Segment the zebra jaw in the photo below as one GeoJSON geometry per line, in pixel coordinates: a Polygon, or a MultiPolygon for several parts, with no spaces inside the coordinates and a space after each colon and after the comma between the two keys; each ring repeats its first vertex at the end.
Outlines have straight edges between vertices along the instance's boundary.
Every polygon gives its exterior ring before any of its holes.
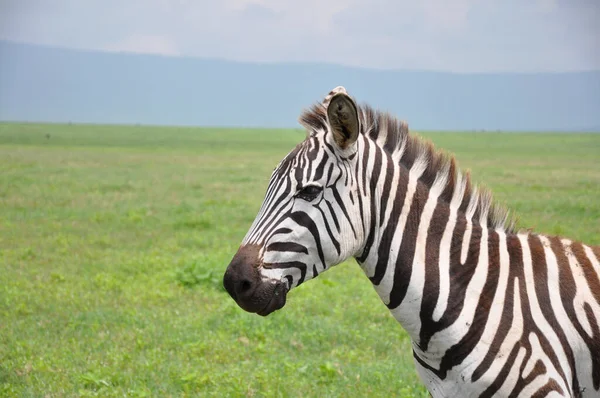
{"type": "Polygon", "coordinates": [[[260,246],[256,245],[242,245],[228,266],[224,276],[223,283],[226,290],[238,305],[247,312],[256,313],[262,316],[266,316],[275,311],[282,308],[286,302],[286,297],[289,290],[289,286],[287,282],[269,278],[264,278],[260,272],[260,260],[259,258],[260,246]]]}

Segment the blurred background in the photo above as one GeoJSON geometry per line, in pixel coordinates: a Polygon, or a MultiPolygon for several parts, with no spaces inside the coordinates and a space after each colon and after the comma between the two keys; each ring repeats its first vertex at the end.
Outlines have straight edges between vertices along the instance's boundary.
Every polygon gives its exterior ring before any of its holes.
{"type": "Polygon", "coordinates": [[[210,1],[163,0],[135,1],[3,0],[0,8],[0,120],[10,120],[183,125],[297,127],[297,113],[338,85],[344,85],[357,98],[397,114],[417,129],[600,130],[600,27],[600,4],[595,0],[459,0],[449,3],[440,0],[410,1],[383,0],[363,1],[318,1],[240,0],[210,1]]]}

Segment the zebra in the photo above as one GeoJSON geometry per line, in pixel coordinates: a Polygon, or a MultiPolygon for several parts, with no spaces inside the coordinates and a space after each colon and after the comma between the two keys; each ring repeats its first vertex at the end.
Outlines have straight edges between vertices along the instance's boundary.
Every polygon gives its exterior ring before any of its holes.
{"type": "Polygon", "coordinates": [[[600,249],[564,238],[517,230],[513,214],[493,201],[490,191],[471,183],[470,173],[459,170],[453,157],[409,130],[407,123],[365,104],[359,107],[343,86],[336,87],[322,101],[303,111],[299,119],[308,134],[273,170],[261,208],[225,272],[222,285],[242,310],[265,316],[285,306],[287,292],[349,258],[355,258],[393,316],[410,335],[416,371],[432,397],[600,397],[600,249]]]}

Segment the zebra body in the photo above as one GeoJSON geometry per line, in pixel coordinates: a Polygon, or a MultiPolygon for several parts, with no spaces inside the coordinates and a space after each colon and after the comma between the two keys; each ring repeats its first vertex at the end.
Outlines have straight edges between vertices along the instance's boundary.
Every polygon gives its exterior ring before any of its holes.
{"type": "Polygon", "coordinates": [[[307,138],[287,155],[273,172],[261,209],[224,275],[224,286],[241,307],[264,316],[284,306],[287,292],[348,258],[355,257],[383,301],[412,338],[415,367],[433,397],[549,396],[574,397],[600,397],[600,249],[565,239],[515,231],[506,211],[492,202],[490,193],[473,187],[468,174],[458,171],[453,158],[437,151],[427,142],[409,133],[406,124],[366,106],[359,108],[341,86],[300,117],[308,132],[307,138]]]}

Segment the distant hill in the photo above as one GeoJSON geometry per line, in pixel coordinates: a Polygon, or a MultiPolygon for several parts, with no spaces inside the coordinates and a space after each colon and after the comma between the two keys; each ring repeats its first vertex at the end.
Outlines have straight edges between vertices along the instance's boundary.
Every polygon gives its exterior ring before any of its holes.
{"type": "Polygon", "coordinates": [[[417,129],[560,130],[600,130],[600,71],[569,73],[458,74],[424,71],[364,69],[322,64],[256,64],[207,59],[80,51],[0,41],[0,120],[180,125],[298,127],[297,119],[301,110],[319,99],[335,86],[343,85],[360,101],[390,111],[417,129]]]}

